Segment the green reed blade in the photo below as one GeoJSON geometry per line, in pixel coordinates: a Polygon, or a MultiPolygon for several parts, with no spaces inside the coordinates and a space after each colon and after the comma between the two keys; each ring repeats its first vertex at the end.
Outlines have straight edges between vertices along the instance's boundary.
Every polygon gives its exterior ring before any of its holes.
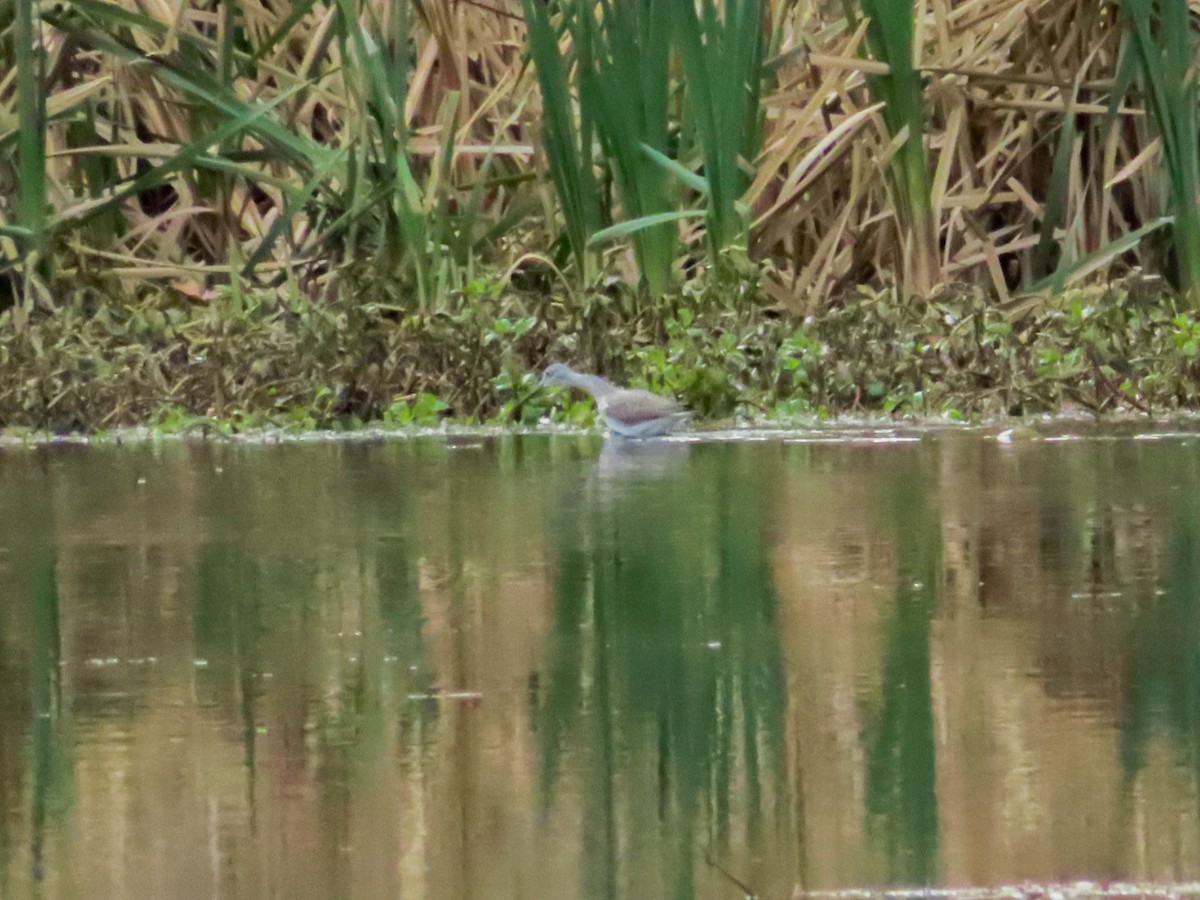
{"type": "Polygon", "coordinates": [[[1172,230],[1174,247],[1179,269],[1179,286],[1194,305],[1200,305],[1200,208],[1196,205],[1200,192],[1200,151],[1197,144],[1197,104],[1200,100],[1195,66],[1196,52],[1187,0],[1121,0],[1121,6],[1133,35],[1123,48],[1141,75],[1151,116],[1162,139],[1164,168],[1167,180],[1170,210],[1174,218],[1172,230]]]}
{"type": "Polygon", "coordinates": [[[739,201],[750,180],[743,166],[758,155],[761,142],[761,111],[764,10],[763,0],[702,0],[674,4],[674,30],[685,72],[689,131],[698,145],[703,164],[709,204],[708,241],[713,260],[721,250],[744,236],[747,223],[739,211],[739,201]]]}
{"type": "MultiPolygon", "coordinates": [[[[588,109],[582,107],[577,121],[574,113],[567,65],[560,53],[557,31],[552,21],[550,5],[537,0],[523,0],[528,44],[543,101],[543,115],[541,139],[563,216],[567,238],[579,269],[585,281],[590,278],[591,268],[586,241],[603,223],[601,196],[593,168],[593,123],[588,109]]],[[[590,66],[589,47],[584,44],[573,47],[581,66],[590,66]]],[[[563,4],[566,16],[572,14],[571,4],[563,4]]]]}
{"type": "MultiPolygon", "coordinates": [[[[613,174],[624,218],[643,222],[673,209],[675,202],[668,174],[644,155],[643,146],[661,153],[667,150],[670,122],[671,7],[677,0],[599,0],[596,18],[584,13],[571,18],[576,46],[589,50],[578,61],[581,106],[592,113],[608,166],[613,174]]],[[[641,273],[651,293],[659,295],[669,287],[678,241],[678,228],[667,220],[629,231],[641,273]]]]}
{"type": "Polygon", "coordinates": [[[883,118],[892,139],[906,133],[905,140],[888,164],[888,175],[894,195],[901,231],[903,279],[910,295],[926,295],[940,279],[940,260],[938,250],[938,227],[932,206],[930,169],[924,142],[926,120],[923,82],[914,66],[915,14],[913,0],[860,0],[861,11],[869,19],[866,37],[871,54],[889,67],[889,74],[868,76],[868,88],[875,99],[884,103],[883,118]]]}
{"type": "Polygon", "coordinates": [[[45,263],[43,241],[47,211],[47,192],[45,168],[46,115],[43,82],[43,54],[40,35],[35,28],[34,0],[17,0],[14,34],[17,68],[17,107],[19,124],[18,147],[18,225],[29,234],[22,247],[27,259],[45,263]]]}

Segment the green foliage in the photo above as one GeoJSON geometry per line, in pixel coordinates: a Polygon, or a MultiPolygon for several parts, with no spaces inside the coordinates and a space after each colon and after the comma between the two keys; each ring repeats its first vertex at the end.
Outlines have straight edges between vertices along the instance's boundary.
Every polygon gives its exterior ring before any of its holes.
{"type": "Polygon", "coordinates": [[[940,281],[937,227],[931,197],[930,169],[924,143],[925,122],[924,87],[921,76],[914,67],[915,15],[913,0],[860,0],[862,11],[868,18],[867,43],[873,56],[889,66],[889,74],[868,76],[867,82],[872,95],[883,104],[882,114],[895,148],[889,167],[892,201],[900,223],[903,265],[902,277],[910,294],[925,295],[940,281]]]}
{"type": "Polygon", "coordinates": [[[678,220],[701,214],[695,209],[679,209],[675,180],[705,197],[710,261],[716,265],[723,249],[746,237],[746,215],[740,201],[750,181],[747,162],[757,156],[761,143],[761,98],[764,0],[702,0],[699,5],[668,0],[600,0],[594,5],[573,0],[555,5],[524,0],[530,52],[537,68],[545,115],[542,138],[566,223],[567,234],[586,282],[590,277],[584,249],[606,239],[630,238],[643,280],[652,294],[659,295],[670,287],[678,250],[678,220]],[[605,227],[611,212],[601,204],[592,169],[595,162],[606,166],[619,195],[623,222],[605,227]],[[672,37],[683,64],[685,109],[673,109],[672,37]],[[591,137],[594,131],[604,152],[601,160],[591,158],[591,137]],[[561,30],[572,38],[564,57],[557,35],[561,30]],[[556,29],[553,10],[562,13],[556,29]]]}
{"type": "Polygon", "coordinates": [[[268,427],[301,430],[358,427],[365,423],[428,427],[450,419],[531,426],[547,422],[589,427],[597,424],[591,400],[576,392],[543,389],[538,378],[548,361],[561,360],[616,381],[675,395],[702,420],[785,418],[860,413],[966,416],[1052,412],[1073,406],[1093,412],[1191,409],[1200,395],[1200,321],[1156,283],[1132,279],[1106,287],[1071,290],[1057,298],[999,307],[978,288],[943,293],[920,305],[898,303],[895,293],[861,289],[832,301],[829,309],[799,322],[779,315],[750,284],[737,291],[724,281],[651,304],[636,292],[608,289],[584,293],[575,304],[482,282],[437,314],[408,313],[359,293],[326,304],[288,285],[270,291],[227,289],[201,305],[182,295],[156,294],[116,304],[95,288],[64,297],[57,312],[36,314],[19,330],[11,309],[0,314],[0,426],[83,432],[152,422],[165,431],[227,433],[268,427]]]}
{"type": "Polygon", "coordinates": [[[449,405],[430,392],[423,392],[413,397],[398,397],[384,410],[382,418],[385,424],[407,427],[435,427],[450,409],[449,405]]]}
{"type": "Polygon", "coordinates": [[[1200,323],[1192,319],[1187,313],[1176,316],[1172,323],[1174,330],[1174,338],[1175,346],[1184,357],[1194,359],[1200,356],[1200,323]]]}
{"type": "Polygon", "coordinates": [[[542,394],[537,374],[531,372],[517,373],[507,369],[494,378],[492,384],[502,404],[492,420],[499,424],[512,423],[531,426],[537,423],[546,413],[549,407],[542,394]]]}
{"type": "Polygon", "coordinates": [[[748,359],[743,349],[736,316],[730,313],[714,322],[700,323],[694,309],[684,306],[665,322],[666,342],[660,346],[648,346],[635,349],[632,357],[641,375],[637,380],[653,390],[676,394],[686,406],[705,418],[727,418],[735,413],[740,397],[740,387],[748,373],[748,359]]]}
{"type": "MultiPolygon", "coordinates": [[[[594,111],[583,105],[575,116],[569,72],[572,66],[560,54],[557,30],[553,21],[551,5],[537,0],[522,0],[528,34],[528,45],[542,95],[543,115],[541,139],[564,219],[569,246],[584,280],[591,278],[592,267],[589,262],[587,245],[590,238],[603,225],[605,213],[594,171],[593,143],[594,133],[594,111]]],[[[581,66],[591,67],[587,45],[574,48],[582,57],[581,66]]],[[[564,16],[577,16],[576,3],[563,4],[564,16]]]]}
{"type": "Polygon", "coordinates": [[[287,4],[120,4],[101,0],[15,1],[0,33],[0,70],[11,74],[0,100],[0,272],[8,277],[0,307],[23,295],[22,314],[57,307],[59,294],[98,268],[118,269],[128,285],[242,281],[258,288],[292,277],[325,299],[355,287],[374,302],[429,315],[448,311],[490,270],[499,283],[534,258],[581,300],[604,272],[630,277],[627,255],[596,252],[606,240],[631,244],[640,285],[654,299],[684,289],[698,268],[695,218],[704,217],[710,270],[730,264],[730,247],[770,256],[799,302],[825,297],[863,279],[877,287],[897,278],[907,293],[926,296],[949,275],[1011,288],[1019,272],[1058,291],[1130,255],[1159,265],[1149,233],[1171,224],[1180,285],[1195,299],[1200,281],[1200,189],[1194,32],[1186,0],[1124,0],[1035,23],[988,8],[945,35],[928,5],[905,0],[846,0],[807,7],[775,0],[524,0],[524,23],[486,3],[342,0],[287,4]],[[861,46],[879,65],[808,65],[808,54],[836,54],[861,46]],[[1027,92],[1048,78],[1061,85],[1062,117],[1027,92]],[[1108,94],[1121,128],[1095,126],[1096,99],[1108,94]],[[885,147],[863,154],[864,128],[881,119],[885,147]],[[987,103],[940,103],[964,90],[990,92],[987,103]],[[927,113],[927,73],[939,79],[937,115],[927,113]],[[766,117],[761,100],[778,77],[785,86],[766,117]],[[1167,179],[1157,171],[1153,130],[1161,136],[1167,179]],[[1117,68],[1108,49],[1117,36],[1124,41],[1117,68]],[[870,101],[857,90],[865,73],[870,101]]]}
{"type": "Polygon", "coordinates": [[[35,3],[31,0],[15,0],[16,12],[13,34],[16,52],[17,107],[19,123],[18,148],[19,187],[17,227],[13,234],[18,237],[23,260],[24,292],[27,304],[33,299],[31,287],[38,268],[45,260],[44,232],[46,224],[47,185],[45,171],[46,141],[46,107],[44,84],[44,53],[39,34],[35,32],[35,3]]]}
{"type": "MultiPolygon", "coordinates": [[[[578,58],[580,101],[592,114],[622,203],[624,218],[638,220],[670,213],[674,206],[668,173],[643,151],[645,147],[663,154],[668,150],[669,108],[671,91],[670,64],[671,9],[677,0],[599,0],[597,17],[583,4],[584,13],[569,17],[578,58]]],[[[640,228],[631,236],[639,268],[651,293],[657,295],[669,289],[678,243],[677,226],[670,220],[640,228]]]]}
{"type": "Polygon", "coordinates": [[[818,412],[860,409],[903,414],[942,414],[954,419],[983,414],[1026,414],[1057,411],[1072,405],[1097,413],[1126,409],[1146,411],[1191,407],[1191,384],[1200,371],[1186,349],[1193,335],[1189,319],[1176,311],[1173,298],[1151,284],[1131,280],[1125,284],[1069,291],[1054,300],[1009,311],[992,304],[981,292],[966,289],[937,296],[918,309],[897,303],[894,296],[863,290],[844,297],[835,309],[811,319],[780,343],[776,359],[777,393],[785,413],[807,408],[818,412]]]}
{"type": "Polygon", "coordinates": [[[181,433],[196,429],[203,430],[209,427],[219,427],[209,417],[196,415],[180,405],[168,404],[158,410],[154,424],[155,428],[166,433],[181,433]]]}
{"type": "Polygon", "coordinates": [[[355,94],[355,107],[369,113],[356,121],[358,134],[345,150],[345,188],[339,196],[341,215],[329,228],[329,237],[344,240],[343,253],[355,259],[365,247],[373,248],[380,274],[416,288],[418,305],[422,310],[444,300],[447,288],[458,287],[478,248],[480,201],[494,157],[489,153],[471,193],[460,199],[451,179],[458,128],[460,94],[454,90],[446,94],[438,118],[443,136],[439,153],[423,178],[410,151],[407,111],[410,56],[409,3],[392,1],[385,16],[388,28],[373,5],[356,0],[337,0],[338,39],[342,58],[350,63],[345,74],[355,94]]]}
{"type": "Polygon", "coordinates": [[[336,0],[319,49],[300,74],[263,61],[280,43],[302,41],[311,2],[300,3],[271,35],[242,25],[247,11],[234,5],[222,6],[218,42],[202,30],[162,23],[150,13],[96,0],[71,0],[41,11],[46,21],[66,37],[60,69],[70,70],[70,53],[85,53],[137,73],[135,78],[116,79],[111,93],[58,105],[48,124],[66,123],[70,145],[83,148],[85,196],[64,204],[77,187],[50,192],[61,208],[48,209],[43,155],[47,123],[40,53],[29,34],[18,35],[21,108],[22,214],[16,227],[4,229],[36,257],[64,251],[75,233],[161,196],[192,195],[223,214],[190,218],[187,247],[168,242],[161,250],[175,269],[190,255],[221,263],[251,281],[285,257],[293,269],[343,272],[369,261],[378,280],[392,283],[397,304],[428,309],[474,277],[473,265],[529,213],[532,197],[510,203],[508,186],[528,176],[505,171],[496,146],[508,137],[498,128],[481,162],[466,166],[472,177],[459,185],[460,93],[447,90],[435,115],[441,145],[428,161],[413,153],[407,115],[411,55],[408,0],[395,0],[380,7],[357,0],[336,0]],[[134,170],[119,163],[128,152],[123,135],[143,125],[143,104],[184,107],[179,136],[163,134],[134,170]],[[256,234],[261,220],[246,211],[247,197],[272,204],[266,230],[247,242],[247,229],[256,234]],[[329,122],[297,122],[301,110],[318,108],[329,122]],[[121,94],[135,81],[144,93],[121,94]],[[176,48],[147,54],[149,46],[176,48]],[[335,71],[324,70],[336,55],[335,71]],[[321,102],[305,104],[316,93],[321,102]]]}
{"type": "Polygon", "coordinates": [[[685,132],[695,138],[703,161],[703,177],[708,205],[708,240],[712,263],[717,264],[722,250],[743,238],[747,224],[738,204],[750,182],[743,165],[756,158],[760,149],[762,133],[760,111],[765,7],[762,0],[702,0],[672,4],[678,43],[685,73],[689,117],[685,132]]]}
{"type": "MultiPolygon", "coordinates": [[[[1131,26],[1131,34],[1124,46],[1117,79],[1118,86],[1127,86],[1136,71],[1142,83],[1151,116],[1162,139],[1162,155],[1167,177],[1170,212],[1173,216],[1174,247],[1179,270],[1179,286],[1194,306],[1200,305],[1200,208],[1196,205],[1200,191],[1200,149],[1197,144],[1200,91],[1195,64],[1196,44],[1187,0],[1121,0],[1120,6],[1131,26]]],[[[1122,90],[1113,93],[1113,104],[1119,102],[1122,90]]]]}
{"type": "Polygon", "coordinates": [[[771,413],[777,417],[794,416],[818,411],[809,398],[819,396],[828,347],[811,335],[803,327],[782,340],[775,356],[774,382],[783,398],[778,400],[771,413]]]}
{"type": "Polygon", "coordinates": [[[538,321],[535,316],[525,316],[514,319],[499,317],[493,321],[491,329],[484,335],[487,343],[500,346],[502,350],[511,346],[513,341],[527,334],[536,326],[538,321]]]}

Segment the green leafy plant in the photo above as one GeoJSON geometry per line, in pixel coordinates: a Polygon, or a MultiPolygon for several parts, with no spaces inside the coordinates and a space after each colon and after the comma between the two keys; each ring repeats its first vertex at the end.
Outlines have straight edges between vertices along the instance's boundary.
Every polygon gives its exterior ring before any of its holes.
{"type": "Polygon", "coordinates": [[[497,423],[514,423],[528,425],[534,425],[545,416],[551,407],[551,402],[542,389],[537,375],[529,372],[518,373],[506,368],[493,381],[493,386],[502,403],[494,418],[497,423]]]}
{"type": "Polygon", "coordinates": [[[407,427],[431,427],[437,425],[449,410],[449,405],[430,392],[423,392],[414,397],[398,397],[384,410],[383,419],[385,424],[407,427]]]}
{"type": "Polygon", "coordinates": [[[803,330],[799,330],[783,340],[776,354],[775,364],[777,376],[785,391],[806,393],[819,389],[826,352],[826,346],[803,330]]]}
{"type": "Polygon", "coordinates": [[[746,373],[748,363],[739,331],[729,327],[736,320],[730,317],[724,322],[699,322],[693,309],[682,307],[664,323],[667,339],[664,345],[637,348],[632,355],[640,377],[634,380],[652,389],[677,395],[687,407],[706,417],[726,417],[732,415],[739,402],[739,382],[746,373]]]}

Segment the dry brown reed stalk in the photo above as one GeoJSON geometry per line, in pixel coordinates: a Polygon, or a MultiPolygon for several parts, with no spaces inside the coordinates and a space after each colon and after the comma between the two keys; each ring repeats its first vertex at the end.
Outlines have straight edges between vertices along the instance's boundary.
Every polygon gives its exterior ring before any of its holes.
{"type": "MultiPolygon", "coordinates": [[[[1160,213],[1145,208],[1123,220],[1108,188],[1119,168],[1142,148],[1108,140],[1102,130],[1118,44],[1113,12],[1092,4],[1037,0],[970,2],[929,1],[919,5],[920,67],[927,77],[933,201],[946,280],[988,282],[1002,298],[1033,279],[1031,256],[1043,224],[1057,137],[1067,114],[1080,123],[1060,237],[1082,256],[1160,213]]],[[[754,232],[756,252],[789,260],[787,292],[801,308],[864,278],[897,271],[895,224],[879,164],[890,152],[884,132],[876,126],[862,78],[880,65],[859,59],[864,29],[850,30],[847,23],[815,19],[811,7],[797,5],[783,48],[791,77],[771,100],[770,137],[754,182],[760,214],[754,232]]],[[[1142,110],[1122,108],[1117,130],[1130,129],[1142,110]]]]}
{"type": "MultiPolygon", "coordinates": [[[[264,268],[281,267],[329,252],[310,199],[335,204],[355,175],[332,156],[373,135],[361,96],[336,38],[338,4],[305,2],[292,5],[243,3],[230,18],[187,0],[75,3],[39,24],[45,37],[49,125],[46,134],[49,223],[76,252],[125,260],[116,270],[128,279],[156,279],[180,269],[228,276],[230,263],[250,257],[286,216],[290,241],[277,241],[264,268]],[[238,131],[214,147],[208,138],[239,113],[265,107],[266,134],[295,134],[294,156],[278,154],[254,127],[238,131]],[[115,185],[128,185],[150,168],[158,175],[122,199],[112,197],[115,185]],[[88,231],[78,225],[107,206],[104,229],[88,231]]],[[[424,193],[418,200],[423,215],[471,203],[479,218],[470,224],[479,234],[494,226],[512,203],[513,188],[531,169],[533,147],[521,117],[532,84],[522,68],[520,23],[501,0],[492,6],[432,3],[416,6],[412,32],[386,53],[412,54],[403,140],[424,193]],[[488,179],[487,198],[479,199],[479,179],[488,179]]],[[[397,3],[353,3],[361,28],[377,24],[383,34],[395,34],[397,3]]],[[[0,83],[0,139],[11,140],[17,126],[12,85],[0,83]]],[[[15,211],[0,205],[0,227],[15,225],[15,211]]]]}
{"type": "MultiPolygon", "coordinates": [[[[340,2],[239,2],[231,19],[194,0],[68,0],[65,13],[40,23],[45,50],[48,229],[73,258],[103,258],[130,281],[170,279],[191,291],[203,274],[230,277],[245,259],[257,259],[256,275],[308,265],[324,279],[337,269],[347,221],[361,222],[374,184],[370,172],[348,170],[344,153],[378,136],[337,36],[340,2]],[[210,135],[245,111],[273,104],[261,117],[209,145],[210,135]],[[112,185],[127,185],[150,168],[159,174],[113,204],[112,185]]],[[[1159,145],[1135,93],[1108,114],[1122,26],[1114,4],[1074,0],[920,0],[916,5],[917,66],[926,79],[926,140],[942,279],[987,284],[1003,300],[1035,283],[1047,265],[1062,270],[1162,217],[1166,205],[1157,173],[1159,145]]],[[[775,88],[764,100],[764,142],[745,201],[753,213],[750,252],[774,261],[774,292],[796,312],[812,308],[857,282],[901,279],[903,236],[884,171],[898,144],[882,125],[883,108],[869,96],[864,76],[888,71],[865,54],[865,25],[846,20],[841,3],[770,0],[775,88]]],[[[537,142],[543,111],[527,61],[521,0],[410,0],[404,142],[415,181],[415,210],[429,219],[429,242],[469,230],[469,254],[491,253],[501,261],[548,249],[560,234],[537,142]],[[465,224],[453,217],[467,207],[475,218],[465,224]]],[[[16,177],[10,153],[19,124],[12,75],[0,76],[0,187],[16,177]]],[[[391,35],[402,0],[354,0],[359,22],[391,35]]],[[[11,233],[22,224],[11,202],[0,202],[0,240],[5,258],[18,258],[11,233]]],[[[1158,267],[1160,246],[1146,241],[1125,253],[1126,262],[1158,267]]]]}

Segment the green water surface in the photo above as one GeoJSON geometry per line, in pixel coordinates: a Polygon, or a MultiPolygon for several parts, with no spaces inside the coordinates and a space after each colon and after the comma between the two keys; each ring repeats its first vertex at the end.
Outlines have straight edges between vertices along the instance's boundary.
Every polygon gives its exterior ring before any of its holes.
{"type": "Polygon", "coordinates": [[[262,446],[204,443],[0,451],[0,898],[533,898],[778,897],[849,886],[978,885],[1077,879],[1177,882],[1200,878],[1200,438],[1123,430],[1061,439],[962,432],[795,435],[752,441],[606,443],[598,437],[465,437],[262,446]]]}

